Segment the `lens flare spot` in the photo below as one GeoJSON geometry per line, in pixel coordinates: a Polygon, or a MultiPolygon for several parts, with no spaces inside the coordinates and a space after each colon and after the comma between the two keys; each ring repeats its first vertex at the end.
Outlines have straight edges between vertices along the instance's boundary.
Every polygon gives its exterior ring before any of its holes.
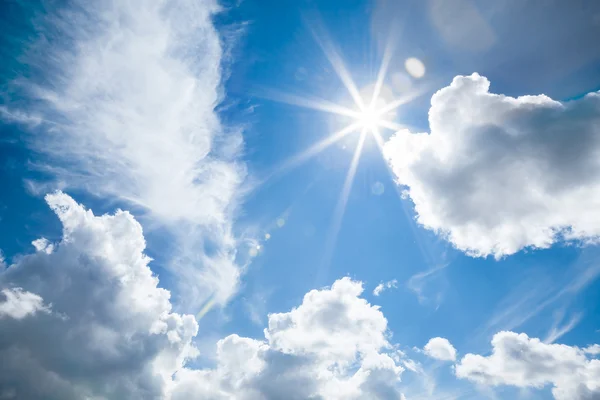
{"type": "Polygon", "coordinates": [[[372,194],[379,196],[383,194],[385,190],[383,183],[379,182],[376,182],[372,185],[371,190],[372,194]]]}
{"type": "Polygon", "coordinates": [[[425,75],[426,69],[425,71],[425,66],[422,61],[417,58],[411,57],[412,58],[408,58],[405,62],[405,67],[407,71],[412,77],[417,78],[421,78],[425,75]]]}

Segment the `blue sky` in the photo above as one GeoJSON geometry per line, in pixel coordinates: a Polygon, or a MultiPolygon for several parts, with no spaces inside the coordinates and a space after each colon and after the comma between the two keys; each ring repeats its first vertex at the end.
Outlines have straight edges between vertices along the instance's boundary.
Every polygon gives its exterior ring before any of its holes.
{"type": "Polygon", "coordinates": [[[515,1],[272,1],[94,2],[70,1],[24,2],[11,0],[0,5],[2,65],[0,69],[0,241],[0,318],[2,322],[0,398],[395,399],[591,399],[600,396],[599,279],[600,195],[600,50],[595,42],[600,30],[600,7],[590,3],[552,2],[546,7],[515,1]],[[334,142],[326,140],[356,121],[358,127],[334,142]],[[353,97],[353,89],[367,105],[362,110],[353,97]]]}

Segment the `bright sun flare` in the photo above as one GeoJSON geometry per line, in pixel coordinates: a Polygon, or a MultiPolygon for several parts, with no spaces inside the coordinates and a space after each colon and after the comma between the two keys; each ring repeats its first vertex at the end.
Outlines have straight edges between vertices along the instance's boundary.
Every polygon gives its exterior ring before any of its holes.
{"type": "Polygon", "coordinates": [[[360,113],[357,119],[361,126],[361,128],[371,132],[377,129],[379,125],[380,119],[380,115],[374,109],[368,108],[360,113]]]}
{"type": "MultiPolygon", "coordinates": [[[[421,90],[404,92],[401,96],[390,99],[382,95],[385,80],[392,54],[392,46],[386,46],[381,64],[375,81],[369,93],[360,93],[342,60],[335,48],[326,38],[315,35],[316,40],[323,50],[330,63],[347,90],[354,105],[354,110],[324,99],[315,97],[307,98],[291,93],[279,92],[275,90],[266,91],[264,97],[281,102],[334,114],[352,120],[349,125],[329,135],[295,156],[287,160],[268,178],[279,175],[315,156],[353,132],[360,133],[334,212],[330,230],[325,247],[323,265],[327,265],[330,260],[358,165],[361,153],[367,137],[372,137],[383,155],[384,140],[380,131],[385,130],[400,131],[405,127],[394,120],[396,109],[410,102],[421,94],[421,90]]],[[[319,275],[325,271],[321,267],[319,275]]]]}

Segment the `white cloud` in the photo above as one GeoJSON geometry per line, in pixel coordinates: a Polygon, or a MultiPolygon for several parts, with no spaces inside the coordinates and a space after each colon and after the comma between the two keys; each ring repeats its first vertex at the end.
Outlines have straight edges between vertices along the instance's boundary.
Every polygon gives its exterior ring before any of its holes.
{"type": "Polygon", "coordinates": [[[265,340],[257,340],[231,335],[218,343],[218,366],[214,369],[195,371],[186,370],[176,375],[177,386],[173,400],[192,398],[241,399],[357,399],[361,398],[380,399],[402,399],[397,387],[403,369],[394,359],[393,349],[387,340],[387,321],[379,309],[359,297],[363,290],[361,283],[344,278],[337,281],[329,288],[311,291],[305,295],[302,304],[289,312],[269,315],[268,327],[265,331],[265,340]]]}
{"type": "Polygon", "coordinates": [[[373,291],[373,295],[378,296],[385,290],[393,288],[397,288],[397,280],[395,279],[387,282],[383,282],[377,285],[373,291]]]}
{"type": "Polygon", "coordinates": [[[496,334],[492,340],[492,354],[488,356],[468,354],[456,365],[456,376],[486,385],[510,385],[522,388],[541,388],[552,384],[552,392],[555,398],[561,400],[573,400],[594,399],[600,397],[600,360],[587,358],[585,350],[576,347],[560,344],[546,344],[536,338],[529,338],[526,334],[504,331],[496,334]]]}
{"type": "Polygon", "coordinates": [[[36,250],[36,251],[40,251],[44,252],[48,254],[52,253],[53,249],[54,249],[54,245],[47,240],[48,239],[42,237],[42,238],[34,240],[32,244],[36,250]]]}
{"type": "MultiPolygon", "coordinates": [[[[74,0],[65,8],[54,10],[39,26],[42,36],[25,59],[33,72],[29,81],[19,80],[17,84],[32,101],[26,109],[40,121],[28,142],[37,151],[48,157],[37,165],[64,185],[64,189],[77,188],[105,198],[119,199],[148,212],[154,222],[166,225],[177,238],[175,253],[179,255],[171,263],[172,271],[180,278],[186,299],[199,296],[199,302],[211,295],[219,303],[225,302],[236,290],[241,269],[234,264],[236,241],[231,232],[232,214],[235,207],[237,190],[245,175],[245,165],[237,160],[243,141],[238,129],[227,129],[221,123],[215,109],[222,97],[221,82],[222,47],[220,38],[211,20],[218,7],[214,0],[166,0],[157,2],[104,0],[93,2],[74,0]],[[42,39],[49,36],[56,39],[51,41],[42,39]]],[[[0,109],[0,118],[26,120],[22,111],[0,109]]]]}
{"type": "Polygon", "coordinates": [[[597,161],[600,153],[600,138],[597,134],[597,122],[600,117],[600,95],[592,92],[581,99],[562,103],[541,95],[516,98],[489,93],[489,80],[474,73],[473,75],[455,77],[451,85],[438,91],[432,98],[429,113],[430,134],[400,131],[385,144],[385,153],[400,184],[407,186],[407,193],[414,203],[419,223],[445,237],[458,248],[474,256],[500,256],[512,254],[526,247],[546,248],[562,237],[568,240],[595,241],[600,233],[600,167],[597,161]]]}
{"type": "Polygon", "coordinates": [[[562,309],[555,312],[555,320],[550,330],[544,340],[545,343],[552,343],[559,339],[566,334],[572,330],[581,320],[583,313],[577,313],[571,316],[569,320],[565,321],[564,324],[560,325],[564,318],[566,313],[564,309],[562,309]]]}
{"type": "Polygon", "coordinates": [[[28,316],[33,315],[38,312],[50,312],[50,307],[45,305],[42,298],[34,293],[25,291],[21,288],[5,288],[0,291],[4,298],[5,299],[0,300],[0,319],[7,317],[15,319],[22,319],[28,316]]]}
{"type": "Polygon", "coordinates": [[[197,323],[192,316],[172,313],[169,292],[157,286],[158,280],[148,267],[149,258],[143,254],[145,243],[141,227],[128,212],[118,211],[115,215],[95,216],[68,196],[59,192],[45,197],[63,224],[63,238],[51,253],[40,251],[22,257],[0,273],[0,287],[5,295],[18,304],[20,319],[4,319],[0,325],[0,387],[16,394],[16,398],[41,399],[122,398],[162,398],[173,373],[181,368],[185,359],[197,354],[190,341],[197,331],[197,323]],[[47,304],[52,304],[52,313],[35,311],[43,310],[42,299],[47,304]]]}
{"type": "Polygon", "coordinates": [[[17,398],[38,399],[124,398],[209,399],[360,399],[401,399],[397,386],[402,372],[401,355],[388,341],[387,320],[379,309],[360,297],[363,291],[362,283],[345,278],[336,281],[331,287],[307,292],[301,305],[288,312],[269,315],[264,341],[232,335],[219,341],[216,367],[209,369],[194,370],[185,366],[186,361],[198,355],[192,341],[199,327],[193,316],[174,313],[171,308],[169,291],[158,287],[158,281],[149,268],[150,259],[144,254],[145,242],[141,227],[128,212],[118,211],[113,215],[96,216],[65,194],[58,192],[45,197],[62,222],[64,235],[51,252],[39,251],[20,257],[0,274],[0,289],[23,299],[36,299],[38,309],[43,301],[52,304],[52,313],[37,312],[20,319],[4,319],[0,325],[0,387],[17,398]]]}
{"type": "Polygon", "coordinates": [[[42,121],[40,117],[33,115],[27,113],[19,110],[10,110],[5,106],[0,106],[0,118],[8,122],[12,123],[23,124],[33,128],[39,125],[42,121]]]}
{"type": "Polygon", "coordinates": [[[445,361],[456,361],[456,350],[453,346],[447,339],[439,337],[434,338],[430,339],[423,349],[425,353],[430,357],[440,360],[445,361]]]}
{"type": "Polygon", "coordinates": [[[428,269],[422,272],[416,273],[409,278],[406,285],[409,289],[415,293],[418,299],[419,303],[424,304],[432,300],[433,300],[436,309],[439,307],[443,298],[443,291],[438,289],[436,290],[432,290],[431,286],[435,287],[440,286],[440,282],[443,282],[443,277],[442,272],[449,264],[442,264],[428,269]]]}
{"type": "Polygon", "coordinates": [[[600,355],[600,345],[598,344],[594,344],[584,349],[585,353],[586,353],[593,356],[600,355]]]}
{"type": "Polygon", "coordinates": [[[525,271],[517,277],[518,284],[513,286],[503,299],[490,312],[488,320],[478,328],[471,340],[480,343],[499,331],[514,331],[537,315],[550,308],[558,310],[554,315],[554,319],[550,331],[549,340],[557,333],[561,334],[566,332],[564,328],[574,327],[578,320],[577,314],[573,315],[559,330],[552,331],[559,327],[565,316],[565,312],[575,297],[592,284],[600,275],[600,264],[593,261],[600,255],[597,246],[590,246],[583,250],[576,261],[559,273],[555,272],[550,276],[544,269],[537,271],[525,271]]]}

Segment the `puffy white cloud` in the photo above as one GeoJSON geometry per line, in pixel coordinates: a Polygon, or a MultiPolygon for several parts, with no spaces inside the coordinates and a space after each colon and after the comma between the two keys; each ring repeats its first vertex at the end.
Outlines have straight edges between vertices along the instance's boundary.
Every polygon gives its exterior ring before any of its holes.
{"type": "Polygon", "coordinates": [[[127,398],[162,398],[173,373],[181,368],[185,359],[197,353],[190,341],[197,331],[197,324],[193,316],[172,313],[168,291],[158,287],[158,280],[148,267],[149,258],[143,254],[145,243],[141,227],[128,212],[119,211],[114,215],[95,216],[68,196],[59,192],[46,197],[48,203],[62,221],[63,237],[52,252],[39,251],[19,258],[0,273],[0,287],[13,308],[7,308],[5,301],[1,306],[2,314],[11,309],[13,318],[3,319],[0,328],[0,386],[19,398],[36,399],[127,398]],[[44,303],[52,305],[52,312],[39,312],[47,309],[44,303]]]}
{"type": "Polygon", "coordinates": [[[32,244],[37,251],[40,251],[44,252],[48,254],[52,253],[53,249],[54,249],[54,245],[51,243],[45,238],[41,238],[33,241],[32,244]]]}
{"type": "Polygon", "coordinates": [[[489,80],[476,74],[469,76],[457,76],[448,87],[441,89],[432,97],[429,118],[431,133],[412,133],[401,130],[385,144],[385,153],[400,184],[407,186],[406,194],[413,200],[419,223],[445,237],[458,248],[474,256],[493,255],[497,257],[514,253],[525,247],[545,248],[561,238],[569,240],[595,241],[600,233],[600,135],[597,128],[600,118],[600,93],[591,93],[580,99],[562,103],[541,95],[514,98],[489,92],[489,80]]]}
{"type": "MultiPolygon", "coordinates": [[[[48,203],[58,216],[63,226],[63,238],[56,243],[52,252],[38,251],[21,257],[0,272],[0,288],[12,304],[20,303],[21,314],[3,319],[0,328],[0,389],[15,398],[40,399],[136,399],[140,398],[193,399],[360,399],[401,399],[397,385],[403,369],[400,365],[403,356],[388,340],[387,320],[379,309],[360,297],[363,291],[362,283],[345,278],[336,281],[331,287],[307,292],[300,306],[285,313],[270,314],[264,341],[232,335],[218,341],[217,366],[207,369],[190,369],[185,362],[199,354],[192,341],[199,327],[193,316],[173,313],[167,289],[160,288],[149,267],[150,259],[144,254],[145,242],[141,226],[128,212],[118,211],[113,215],[96,216],[61,192],[45,196],[48,203]],[[45,305],[53,305],[50,313],[45,305]]],[[[2,313],[7,308],[0,302],[2,313]]]]}
{"type": "Polygon", "coordinates": [[[439,337],[434,338],[430,339],[423,349],[426,354],[431,357],[439,360],[446,361],[456,361],[456,350],[452,344],[445,338],[439,337]]]}
{"type": "Polygon", "coordinates": [[[593,356],[600,355],[600,345],[598,344],[594,344],[584,349],[585,353],[586,353],[593,356]]]}
{"type": "Polygon", "coordinates": [[[269,315],[268,328],[264,333],[273,347],[284,352],[304,352],[319,351],[318,347],[323,347],[333,359],[352,361],[357,353],[366,354],[374,352],[383,347],[387,346],[387,340],[385,336],[387,321],[377,306],[372,306],[365,300],[358,297],[363,291],[362,283],[352,281],[348,278],[344,278],[335,282],[330,290],[313,290],[305,295],[301,306],[289,312],[269,315]]]}
{"type": "Polygon", "coordinates": [[[265,331],[265,340],[255,340],[232,335],[220,341],[218,345],[218,365],[215,369],[197,371],[185,370],[176,375],[177,386],[173,396],[174,400],[192,398],[223,399],[357,399],[361,398],[382,399],[402,399],[397,387],[403,369],[395,360],[397,355],[387,339],[387,321],[379,309],[359,297],[363,290],[361,283],[344,278],[337,281],[329,288],[312,291],[306,294],[301,305],[289,312],[269,315],[268,327],[265,331]]]}
{"type": "Polygon", "coordinates": [[[74,0],[52,9],[47,16],[35,23],[42,36],[23,59],[32,73],[16,82],[21,98],[33,100],[27,104],[27,116],[24,110],[0,108],[0,117],[6,121],[27,123],[34,131],[27,143],[46,158],[34,161],[66,190],[72,188],[82,189],[103,198],[119,199],[148,213],[148,226],[165,225],[178,240],[173,247],[177,257],[170,262],[172,271],[182,282],[183,297],[202,301],[211,295],[219,303],[224,303],[236,290],[241,270],[234,263],[236,243],[231,231],[232,213],[235,207],[237,190],[245,175],[245,166],[238,158],[243,142],[239,129],[223,127],[215,108],[222,99],[221,80],[222,44],[211,18],[220,8],[215,0],[186,0],[134,1],[104,0],[93,2],[74,0]]]}
{"type": "Polygon", "coordinates": [[[467,379],[484,385],[510,385],[520,387],[542,388],[547,385],[553,385],[552,393],[556,399],[572,400],[595,399],[600,398],[600,360],[588,358],[585,350],[577,347],[560,344],[547,344],[536,338],[529,338],[526,334],[504,331],[496,334],[492,340],[492,354],[488,356],[469,354],[465,355],[457,365],[455,371],[457,377],[467,379]]]}
{"type": "Polygon", "coordinates": [[[377,285],[373,291],[373,295],[378,296],[385,290],[398,287],[397,286],[397,280],[395,279],[387,282],[383,282],[377,285]]]}
{"type": "Polygon", "coordinates": [[[4,299],[0,301],[0,319],[4,317],[8,317],[16,319],[22,319],[28,316],[33,315],[38,312],[50,312],[50,307],[44,304],[43,299],[37,294],[25,291],[21,288],[3,288],[0,292],[3,295],[4,299]]]}

